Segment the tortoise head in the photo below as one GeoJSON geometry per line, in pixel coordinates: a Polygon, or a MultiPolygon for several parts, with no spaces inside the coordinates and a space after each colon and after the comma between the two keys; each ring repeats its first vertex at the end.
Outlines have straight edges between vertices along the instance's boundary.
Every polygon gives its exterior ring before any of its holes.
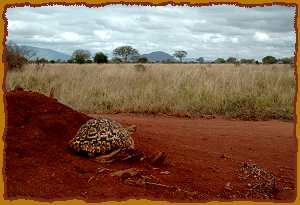
{"type": "Polygon", "coordinates": [[[129,134],[129,135],[133,134],[136,130],[136,125],[131,125],[125,128],[129,134]]]}

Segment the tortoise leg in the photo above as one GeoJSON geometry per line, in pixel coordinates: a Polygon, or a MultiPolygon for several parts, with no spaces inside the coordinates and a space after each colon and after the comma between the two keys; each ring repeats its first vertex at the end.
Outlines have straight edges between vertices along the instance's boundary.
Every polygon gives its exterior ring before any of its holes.
{"type": "Polygon", "coordinates": [[[133,148],[129,147],[126,151],[126,155],[120,160],[123,161],[141,161],[144,156],[145,155],[141,152],[133,148]]]}
{"type": "Polygon", "coordinates": [[[95,159],[93,160],[104,163],[109,163],[114,161],[115,160],[111,158],[114,158],[112,157],[119,153],[122,149],[121,148],[119,149],[114,151],[109,154],[93,158],[95,159]]]}

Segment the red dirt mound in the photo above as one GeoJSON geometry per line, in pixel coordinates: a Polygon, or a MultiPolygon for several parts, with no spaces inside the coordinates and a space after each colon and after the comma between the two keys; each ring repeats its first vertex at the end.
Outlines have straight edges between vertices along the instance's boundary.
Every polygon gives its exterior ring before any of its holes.
{"type": "MultiPolygon", "coordinates": [[[[65,156],[69,153],[65,150],[68,146],[67,143],[74,136],[81,125],[91,118],[81,113],[77,112],[66,106],[60,103],[56,100],[35,92],[27,92],[17,89],[6,94],[6,133],[4,137],[5,143],[5,164],[6,186],[6,197],[29,196],[33,196],[39,192],[44,193],[40,186],[47,186],[44,182],[43,174],[48,175],[46,168],[52,167],[51,172],[58,169],[57,164],[64,162],[65,156]],[[31,190],[33,188],[37,190],[31,190]]],[[[48,186],[47,191],[52,190],[48,186]]]]}
{"type": "MultiPolygon", "coordinates": [[[[142,150],[148,156],[152,153],[161,151],[167,154],[166,164],[160,165],[155,164],[150,165],[147,161],[122,162],[103,164],[94,161],[83,156],[76,155],[68,149],[68,141],[75,136],[77,129],[90,118],[86,115],[75,111],[53,99],[35,92],[26,92],[20,89],[6,93],[6,111],[5,156],[4,172],[5,180],[5,199],[25,198],[46,201],[72,199],[76,198],[91,202],[125,200],[129,198],[139,199],[162,200],[181,202],[220,200],[258,200],[270,197],[266,200],[294,201],[296,193],[296,165],[297,141],[293,134],[293,123],[276,121],[258,122],[252,122],[234,121],[219,119],[206,120],[202,119],[189,119],[160,116],[139,116],[127,114],[115,115],[106,115],[126,125],[131,124],[137,125],[137,132],[132,135],[138,150],[142,150]],[[269,181],[257,180],[264,171],[267,177],[269,172],[273,173],[269,181]],[[255,162],[259,166],[245,166],[244,162],[249,160],[255,162]]],[[[166,156],[162,154],[154,156],[161,159],[166,156]]]]}

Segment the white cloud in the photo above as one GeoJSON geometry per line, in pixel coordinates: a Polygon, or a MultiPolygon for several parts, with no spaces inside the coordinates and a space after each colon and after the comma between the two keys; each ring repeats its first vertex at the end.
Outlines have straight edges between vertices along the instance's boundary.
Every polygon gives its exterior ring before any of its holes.
{"type": "Polygon", "coordinates": [[[254,37],[254,39],[258,41],[263,42],[270,40],[270,36],[268,34],[261,32],[255,32],[254,37]]]}
{"type": "Polygon", "coordinates": [[[227,38],[223,35],[219,34],[215,34],[211,36],[210,41],[214,43],[220,43],[225,41],[226,39],[227,38]]]}
{"type": "Polygon", "coordinates": [[[72,32],[65,32],[61,33],[59,37],[61,37],[56,40],[60,41],[73,42],[77,42],[82,40],[82,38],[79,34],[72,32]]]}
{"type": "Polygon", "coordinates": [[[54,38],[50,37],[46,37],[38,35],[34,35],[32,38],[33,41],[39,42],[43,42],[48,43],[54,42],[57,40],[54,38]]]}
{"type": "Polygon", "coordinates": [[[208,43],[220,43],[225,41],[226,39],[226,37],[225,36],[220,34],[205,33],[197,36],[194,35],[193,37],[197,38],[203,42],[208,43]]]}
{"type": "Polygon", "coordinates": [[[29,39],[33,42],[37,41],[35,42],[54,43],[72,43],[77,42],[77,43],[83,40],[83,38],[79,35],[73,32],[63,32],[63,33],[50,36],[38,35],[34,35],[29,39]]]}
{"type": "Polygon", "coordinates": [[[102,41],[105,41],[110,39],[111,37],[111,32],[100,30],[97,30],[93,31],[93,32],[96,37],[102,41]]]}
{"type": "Polygon", "coordinates": [[[9,20],[8,23],[8,30],[12,32],[18,30],[24,29],[25,27],[25,26],[21,21],[15,20],[9,20]]]}
{"type": "Polygon", "coordinates": [[[238,43],[239,42],[239,38],[237,37],[232,37],[231,40],[232,43],[238,43]]]}

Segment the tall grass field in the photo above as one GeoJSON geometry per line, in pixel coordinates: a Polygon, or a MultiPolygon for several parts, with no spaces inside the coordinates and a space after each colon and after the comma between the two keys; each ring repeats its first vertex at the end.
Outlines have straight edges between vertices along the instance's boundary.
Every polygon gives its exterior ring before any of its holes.
{"type": "Polygon", "coordinates": [[[248,119],[293,119],[296,84],[294,70],[290,65],[250,65],[243,64],[239,66],[228,64],[214,64],[210,65],[200,64],[145,64],[141,65],[131,64],[86,64],[82,65],[72,64],[47,64],[43,67],[38,69],[35,65],[28,65],[21,71],[8,71],[6,79],[6,88],[9,92],[18,84],[26,90],[37,91],[49,95],[50,88],[54,88],[54,96],[59,101],[75,109],[83,112],[98,113],[130,112],[143,113],[162,113],[187,116],[201,116],[212,115],[248,119]]]}

